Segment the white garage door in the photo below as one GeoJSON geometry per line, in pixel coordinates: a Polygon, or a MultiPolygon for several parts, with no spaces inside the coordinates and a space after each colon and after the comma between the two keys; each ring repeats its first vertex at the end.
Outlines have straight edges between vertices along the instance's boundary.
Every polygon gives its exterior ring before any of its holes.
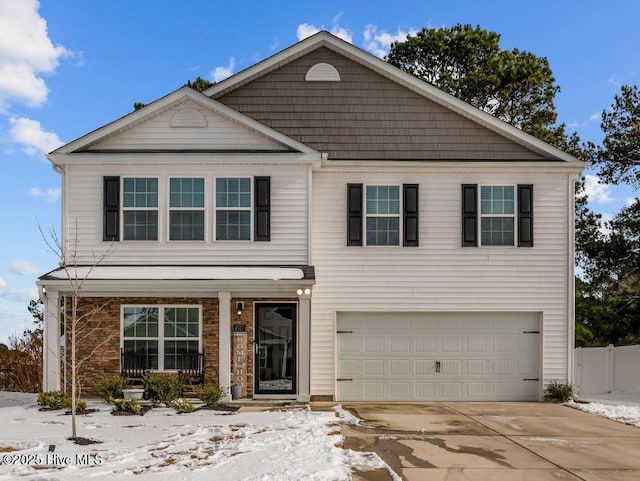
{"type": "Polygon", "coordinates": [[[534,401],[539,400],[540,354],[540,315],[536,313],[339,313],[337,320],[337,399],[343,401],[419,401],[452,400],[479,401],[483,400],[534,401]]]}

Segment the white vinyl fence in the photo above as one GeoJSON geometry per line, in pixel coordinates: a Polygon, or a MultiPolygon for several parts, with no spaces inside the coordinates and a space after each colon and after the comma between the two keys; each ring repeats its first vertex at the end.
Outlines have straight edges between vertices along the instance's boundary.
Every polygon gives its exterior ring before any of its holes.
{"type": "Polygon", "coordinates": [[[600,394],[614,392],[624,392],[640,390],[640,345],[615,347],[611,345],[606,347],[584,348],[576,348],[574,358],[575,366],[574,389],[576,394],[581,395],[600,394]]]}

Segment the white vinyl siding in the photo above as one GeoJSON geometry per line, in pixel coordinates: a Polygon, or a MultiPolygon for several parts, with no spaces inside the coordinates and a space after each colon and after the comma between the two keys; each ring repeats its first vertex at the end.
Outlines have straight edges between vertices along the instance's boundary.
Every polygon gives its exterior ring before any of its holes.
{"type": "Polygon", "coordinates": [[[101,142],[91,146],[89,150],[132,150],[140,151],[177,150],[181,149],[198,150],[286,151],[284,147],[261,135],[189,100],[159,113],[140,124],[136,124],[127,129],[115,133],[101,142]],[[206,126],[172,127],[171,123],[179,109],[186,111],[192,110],[201,113],[206,122],[206,126]]]}
{"type": "Polygon", "coordinates": [[[78,246],[77,254],[79,264],[93,264],[96,253],[106,252],[111,244],[114,248],[103,261],[103,265],[235,265],[307,265],[309,260],[308,252],[309,172],[308,165],[215,165],[210,166],[179,164],[184,157],[176,155],[176,161],[169,165],[164,164],[145,166],[126,165],[110,166],[71,166],[67,168],[65,192],[65,239],[77,240],[78,246]],[[204,177],[208,194],[205,199],[207,233],[205,242],[185,242],[169,241],[168,223],[169,215],[168,187],[159,189],[159,223],[158,242],[103,242],[103,176],[110,175],[125,177],[142,176],[149,171],[158,172],[159,186],[168,186],[170,177],[204,177]],[[218,241],[214,240],[214,202],[213,188],[216,177],[249,177],[254,176],[271,176],[271,238],[270,242],[218,241]]]}
{"type": "Polygon", "coordinates": [[[568,246],[570,205],[568,187],[571,174],[566,172],[552,173],[534,168],[450,166],[445,173],[441,167],[419,172],[364,173],[341,170],[315,172],[313,180],[313,218],[312,261],[316,268],[317,282],[313,289],[311,367],[312,395],[335,395],[336,321],[338,312],[369,311],[432,312],[537,312],[542,314],[542,379],[567,381],[569,272],[568,246]],[[419,247],[380,252],[377,248],[356,250],[345,245],[346,183],[387,184],[416,183],[420,189],[419,247]],[[465,249],[460,246],[461,226],[460,185],[470,184],[503,185],[533,184],[535,189],[534,204],[536,246],[530,249],[508,249],[490,246],[479,249],[465,249]]]}

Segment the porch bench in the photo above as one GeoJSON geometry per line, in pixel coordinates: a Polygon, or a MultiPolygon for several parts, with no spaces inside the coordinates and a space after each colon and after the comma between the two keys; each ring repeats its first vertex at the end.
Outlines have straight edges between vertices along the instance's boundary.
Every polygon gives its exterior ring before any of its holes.
{"type": "MultiPolygon", "coordinates": [[[[126,377],[131,385],[139,385],[143,384],[144,375],[152,370],[149,365],[147,355],[143,353],[126,352],[121,348],[121,372],[122,376],[126,377]]],[[[204,384],[205,377],[204,362],[204,351],[198,352],[185,353],[180,356],[180,367],[177,371],[179,376],[185,381],[185,386],[191,386],[200,384],[204,384]]]]}

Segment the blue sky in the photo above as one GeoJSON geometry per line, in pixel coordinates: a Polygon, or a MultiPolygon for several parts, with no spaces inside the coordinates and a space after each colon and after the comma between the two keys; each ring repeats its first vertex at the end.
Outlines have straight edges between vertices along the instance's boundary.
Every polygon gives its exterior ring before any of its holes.
{"type": "MultiPolygon", "coordinates": [[[[37,227],[58,229],[60,213],[60,178],[50,167],[43,154],[130,112],[135,101],[151,102],[199,76],[216,81],[245,68],[323,27],[378,56],[385,55],[390,41],[424,27],[442,27],[464,22],[501,33],[501,48],[520,48],[548,58],[561,91],[555,100],[560,120],[579,133],[583,140],[600,141],[600,113],[610,105],[621,84],[640,84],[640,3],[636,0],[605,2],[594,0],[540,0],[536,2],[473,0],[448,1],[408,0],[400,3],[372,0],[366,2],[333,0],[285,2],[247,0],[239,2],[144,0],[0,0],[0,162],[3,169],[0,182],[0,342],[32,325],[26,306],[36,295],[35,278],[55,267],[57,260],[48,250],[37,227]]],[[[629,201],[634,194],[628,189],[600,185],[591,171],[588,183],[592,208],[608,217],[629,201]]]]}

